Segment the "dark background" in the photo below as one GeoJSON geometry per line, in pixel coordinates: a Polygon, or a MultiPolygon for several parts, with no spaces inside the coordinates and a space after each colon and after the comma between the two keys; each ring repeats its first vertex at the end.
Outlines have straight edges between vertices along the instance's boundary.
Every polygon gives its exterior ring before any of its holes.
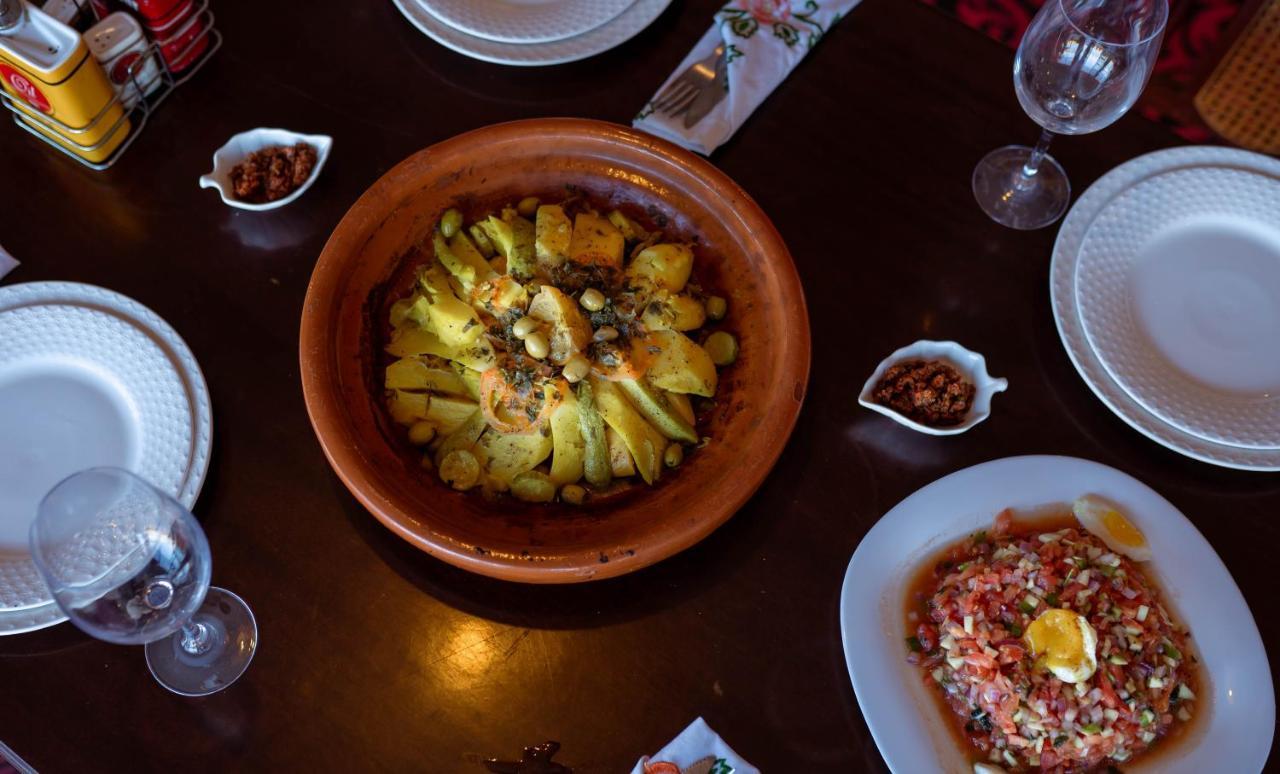
{"type": "MultiPolygon", "coordinates": [[[[476,126],[523,117],[571,115],[627,122],[708,27],[716,0],[677,2],[632,42],[588,62],[524,71],[466,60],[423,37],[387,2],[315,3],[215,3],[226,45],[197,77],[170,98],[120,164],[104,174],[84,170],[11,126],[0,127],[0,239],[24,264],[5,281],[73,280],[103,285],[136,298],[171,322],[196,352],[212,391],[216,427],[211,470],[196,510],[213,544],[214,581],[245,596],[261,623],[260,651],[244,679],[220,695],[195,700],[169,695],[148,674],[141,650],[92,641],[68,625],[0,640],[0,737],[41,771],[278,769],[479,772],[478,759],[551,738],[564,743],[559,758],[581,772],[625,771],[700,715],[747,759],[769,772],[883,770],[849,684],[837,622],[840,579],[861,536],[893,503],[940,476],[981,461],[1029,452],[1077,455],[1118,467],[1153,486],[1192,519],[1232,570],[1268,643],[1280,638],[1280,610],[1270,567],[1279,537],[1280,477],[1220,469],[1180,457],[1143,438],[1106,410],[1075,373],[1059,341],[1050,310],[1047,275],[1055,228],[1022,234],[993,225],[975,206],[968,187],[972,167],[992,146],[1033,140],[1039,131],[1019,110],[1011,85],[1012,52],[934,9],[906,0],[867,0],[839,25],[713,160],[756,198],[787,239],[806,289],[813,333],[813,369],[807,402],[786,452],[753,501],[704,543],[657,566],[621,579],[573,587],[523,587],[476,577],[433,560],[394,537],[359,507],[327,466],[308,423],[299,386],[296,332],[311,264],[344,211],[380,174],[417,149],[476,126]],[[1011,381],[986,423],[953,439],[918,435],[856,405],[859,385],[887,352],[922,337],[953,338],[987,355],[992,372],[1011,381]],[[272,213],[238,212],[195,184],[230,134],[258,125],[332,134],[335,150],[320,179],[299,201],[272,213]]],[[[1124,159],[1178,142],[1167,130],[1134,115],[1095,135],[1060,140],[1054,150],[1078,191],[1124,159]]]]}

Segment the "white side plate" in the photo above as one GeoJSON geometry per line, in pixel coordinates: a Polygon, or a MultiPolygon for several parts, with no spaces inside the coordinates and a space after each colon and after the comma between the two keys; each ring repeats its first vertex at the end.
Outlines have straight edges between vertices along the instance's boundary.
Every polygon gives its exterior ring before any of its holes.
{"type": "Polygon", "coordinates": [[[546,66],[581,60],[607,51],[624,43],[646,28],[666,9],[672,0],[637,0],[619,15],[602,25],[576,36],[546,43],[522,44],[499,42],[468,34],[443,22],[426,9],[423,0],[392,0],[397,8],[416,28],[441,45],[472,58],[493,63],[520,66],[546,66]]]}
{"type": "Polygon", "coordinates": [[[333,141],[331,137],[324,135],[308,135],[277,128],[259,128],[236,134],[214,153],[213,160],[214,169],[199,178],[200,188],[217,188],[223,202],[230,206],[251,211],[265,211],[285,206],[300,197],[317,179],[328,157],[333,141]],[[231,176],[231,170],[251,153],[273,146],[291,146],[299,142],[305,142],[316,148],[317,158],[310,175],[305,182],[287,196],[270,202],[254,203],[239,200],[235,197],[231,176]]]}
{"type": "Polygon", "coordinates": [[[74,283],[44,282],[0,287],[0,635],[28,631],[65,620],[30,560],[27,538],[29,525],[44,494],[67,475],[92,466],[111,465],[133,470],[190,508],[197,498],[207,470],[211,445],[211,410],[207,386],[192,353],[175,331],[153,312],[128,298],[102,288],[74,283]]]}
{"type": "Polygon", "coordinates": [[[445,23],[465,33],[494,41],[521,44],[532,44],[556,41],[579,35],[607,23],[623,12],[634,0],[421,0],[427,10],[445,23]]]}
{"type": "Polygon", "coordinates": [[[1178,428],[1145,409],[1109,375],[1085,336],[1077,302],[1076,273],[1084,234],[1109,202],[1141,181],[1172,170],[1188,168],[1239,168],[1275,175],[1280,162],[1258,154],[1230,148],[1190,146],[1153,152],[1120,165],[1097,180],[1075,203],[1063,223],[1055,243],[1050,273],[1050,291],[1056,325],[1068,355],[1086,383],[1108,408],[1129,425],[1156,442],[1189,457],[1213,464],[1247,470],[1280,471],[1280,450],[1248,448],[1208,440],[1178,428]]]}
{"type": "Polygon", "coordinates": [[[953,719],[945,717],[915,666],[907,663],[903,616],[904,594],[912,573],[936,551],[990,525],[994,515],[1004,508],[1030,509],[1074,500],[1089,492],[1118,503],[1147,537],[1154,556],[1147,566],[1175,615],[1187,625],[1201,660],[1209,714],[1202,717],[1174,754],[1163,754],[1145,766],[1141,760],[1123,765],[1126,773],[1198,774],[1204,771],[1256,772],[1265,765],[1275,730],[1275,700],[1268,660],[1254,619],[1231,575],[1210,545],[1186,517],[1152,489],[1124,473],[1100,464],[1071,457],[1029,456],[997,460],[955,472],[913,493],[883,516],[861,541],[846,571],[840,605],[841,629],[847,665],[861,710],[890,769],[903,774],[938,771],[971,774],[970,760],[947,729],[953,719]]]}
{"type": "Polygon", "coordinates": [[[1147,410],[1185,431],[1218,443],[1258,448],[1280,448],[1280,162],[1274,176],[1256,170],[1221,167],[1195,167],[1170,170],[1141,181],[1110,200],[1083,235],[1076,272],[1076,297],[1087,338],[1112,378],[1147,410]]]}

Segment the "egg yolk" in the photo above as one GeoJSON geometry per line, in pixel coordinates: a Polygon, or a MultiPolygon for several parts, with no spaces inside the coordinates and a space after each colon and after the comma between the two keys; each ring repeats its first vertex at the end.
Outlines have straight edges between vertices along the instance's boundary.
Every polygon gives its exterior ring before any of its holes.
{"type": "Polygon", "coordinates": [[[1096,668],[1096,664],[1093,660],[1090,646],[1085,641],[1084,628],[1089,625],[1079,614],[1061,609],[1050,609],[1037,618],[1025,631],[1025,641],[1040,666],[1051,671],[1069,683],[1088,679],[1096,668]],[[1074,676],[1075,680],[1066,680],[1066,676],[1074,676]]]}
{"type": "Polygon", "coordinates": [[[1146,545],[1145,538],[1141,531],[1119,512],[1115,510],[1107,510],[1102,517],[1102,522],[1109,535],[1117,542],[1126,546],[1136,547],[1146,545]]]}

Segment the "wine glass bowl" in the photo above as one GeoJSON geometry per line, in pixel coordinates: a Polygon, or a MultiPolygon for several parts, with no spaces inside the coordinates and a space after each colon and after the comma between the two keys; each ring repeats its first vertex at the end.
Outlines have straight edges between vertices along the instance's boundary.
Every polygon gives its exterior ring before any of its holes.
{"type": "Polygon", "coordinates": [[[246,669],[256,647],[257,629],[251,610],[236,595],[210,586],[211,554],[207,539],[195,518],[180,503],[129,472],[114,468],[95,468],[75,474],[56,485],[42,501],[29,531],[32,559],[60,608],[78,628],[98,639],[118,644],[145,644],[149,667],[161,685],[183,695],[205,695],[229,685],[246,669]]]}
{"type": "Polygon", "coordinates": [[[1046,0],[1024,34],[1015,56],[1013,71],[1015,92],[1024,111],[1044,129],[1036,147],[1008,146],[992,152],[980,162],[973,175],[973,192],[983,210],[996,221],[1013,228],[1030,229],[1046,226],[1062,216],[1070,197],[1070,186],[1064,171],[1046,152],[1053,134],[1080,134],[1098,131],[1114,122],[1131,108],[1144,88],[1157,59],[1168,14],[1168,0],[1046,0]]]}
{"type": "Polygon", "coordinates": [[[1015,92],[1024,111],[1042,127],[1057,134],[1082,134],[1097,131],[1113,123],[1132,107],[1145,87],[1158,53],[1168,11],[1167,0],[1048,0],[1029,26],[1014,59],[1015,92]]]}
{"type": "Polygon", "coordinates": [[[119,644],[142,644],[174,633],[198,607],[210,583],[209,549],[202,531],[180,518],[185,511],[178,503],[163,497],[142,480],[100,468],[79,473],[55,486],[42,502],[31,530],[32,558],[58,604],[75,625],[96,638],[119,644]]]}

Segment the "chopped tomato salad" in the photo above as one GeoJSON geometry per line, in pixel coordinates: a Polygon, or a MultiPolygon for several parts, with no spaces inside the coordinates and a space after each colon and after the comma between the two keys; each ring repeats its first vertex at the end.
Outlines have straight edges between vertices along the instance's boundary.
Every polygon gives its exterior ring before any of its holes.
{"type": "Polygon", "coordinates": [[[1016,527],[1009,511],[1001,512],[990,531],[975,534],[948,552],[914,594],[908,614],[908,660],[922,668],[925,682],[943,696],[980,760],[1014,771],[1084,772],[1105,769],[1140,755],[1179,724],[1192,720],[1196,702],[1189,634],[1172,619],[1138,563],[1117,554],[1091,533],[1071,526],[1053,531],[1016,527]]]}

